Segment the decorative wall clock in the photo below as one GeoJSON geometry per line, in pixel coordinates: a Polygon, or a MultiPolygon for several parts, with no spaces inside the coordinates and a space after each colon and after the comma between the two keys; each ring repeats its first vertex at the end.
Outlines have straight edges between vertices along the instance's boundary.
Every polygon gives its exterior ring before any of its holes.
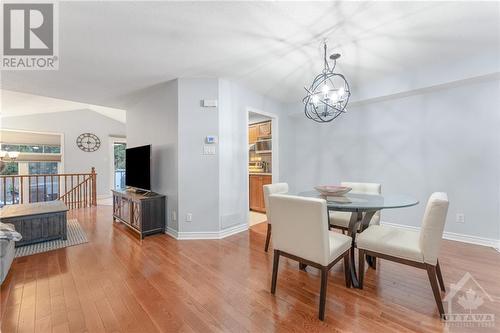
{"type": "Polygon", "coordinates": [[[94,134],[90,133],[82,133],[82,134],[78,136],[76,142],[78,147],[82,150],[86,152],[92,152],[97,151],[100,147],[101,143],[99,138],[94,134]]]}

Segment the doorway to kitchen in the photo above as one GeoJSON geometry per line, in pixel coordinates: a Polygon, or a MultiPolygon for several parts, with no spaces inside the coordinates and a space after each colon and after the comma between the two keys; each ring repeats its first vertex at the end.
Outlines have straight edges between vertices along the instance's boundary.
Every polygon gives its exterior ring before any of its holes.
{"type": "Polygon", "coordinates": [[[275,157],[276,143],[274,140],[277,136],[275,132],[277,128],[276,124],[277,120],[274,116],[257,110],[248,110],[248,152],[249,206],[249,226],[265,222],[267,221],[264,199],[263,186],[273,182],[274,169],[277,165],[275,157]]]}

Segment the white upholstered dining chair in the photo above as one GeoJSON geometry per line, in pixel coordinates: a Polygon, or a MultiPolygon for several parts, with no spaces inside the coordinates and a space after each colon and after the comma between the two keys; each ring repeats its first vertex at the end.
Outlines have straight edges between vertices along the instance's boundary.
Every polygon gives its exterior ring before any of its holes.
{"type": "Polygon", "coordinates": [[[356,245],[359,251],[359,279],[360,289],[363,285],[364,271],[364,263],[365,255],[381,258],[427,270],[428,275],[434,296],[440,315],[444,317],[444,310],[438,285],[438,283],[444,293],[445,289],[444,283],[438,259],[449,203],[447,193],[437,192],[431,195],[427,203],[420,231],[412,230],[406,230],[383,225],[372,225],[357,236],[356,245]]]}
{"type": "MultiPolygon", "coordinates": [[[[351,193],[374,194],[381,194],[381,184],[373,183],[347,182],[341,182],[341,186],[344,186],[352,188],[351,193]]],[[[330,212],[330,227],[337,228],[347,232],[348,228],[351,216],[351,212],[330,212]]],[[[380,224],[380,211],[375,213],[370,222],[370,225],[374,224],[376,225],[380,224]]]]}
{"type": "Polygon", "coordinates": [[[266,210],[267,222],[267,232],[265,246],[265,252],[269,251],[268,250],[271,235],[272,227],[271,223],[270,216],[269,196],[273,194],[281,194],[288,193],[289,187],[287,183],[277,183],[273,184],[263,185],[264,198],[264,202],[266,210]]]}
{"type": "Polygon", "coordinates": [[[350,286],[349,263],[349,251],[351,247],[352,238],[343,234],[328,230],[327,206],[325,199],[299,197],[295,196],[275,194],[269,197],[270,215],[273,227],[273,243],[274,251],[271,293],[275,295],[280,255],[321,270],[321,280],[319,314],[319,319],[324,321],[328,276],[329,270],[339,261],[343,258],[346,287],[350,286]]]}

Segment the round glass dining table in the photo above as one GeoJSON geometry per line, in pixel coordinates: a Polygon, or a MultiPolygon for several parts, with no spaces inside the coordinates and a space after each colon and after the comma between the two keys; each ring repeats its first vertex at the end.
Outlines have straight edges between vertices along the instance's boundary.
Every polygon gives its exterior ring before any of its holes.
{"type": "MultiPolygon", "coordinates": [[[[352,212],[348,228],[348,235],[352,237],[352,245],[350,253],[350,267],[351,283],[355,288],[359,288],[359,284],[356,272],[354,257],[354,250],[356,235],[358,231],[362,231],[367,228],[374,214],[378,211],[384,209],[391,209],[408,207],[417,205],[419,202],[413,198],[405,195],[380,195],[356,193],[348,193],[342,196],[336,197],[325,196],[316,191],[307,191],[296,194],[299,196],[325,199],[327,204],[327,216],[329,219],[329,211],[352,212]]],[[[367,257],[368,264],[373,268],[375,264],[374,258],[367,257]]]]}

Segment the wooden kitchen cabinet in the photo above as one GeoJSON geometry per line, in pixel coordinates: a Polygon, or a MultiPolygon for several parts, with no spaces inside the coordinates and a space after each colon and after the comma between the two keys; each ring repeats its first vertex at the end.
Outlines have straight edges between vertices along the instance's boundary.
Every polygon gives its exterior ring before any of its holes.
{"type": "Polygon", "coordinates": [[[269,121],[267,122],[266,122],[258,124],[259,126],[258,136],[270,136],[271,134],[271,122],[269,121]]]}
{"type": "Polygon", "coordinates": [[[264,200],[263,186],[272,183],[272,179],[271,175],[267,175],[251,174],[249,177],[249,205],[251,210],[264,213],[266,212],[264,200]]]}
{"type": "Polygon", "coordinates": [[[250,144],[255,143],[258,139],[260,137],[267,137],[271,136],[271,121],[267,121],[262,123],[257,123],[249,126],[249,142],[250,144]]]}
{"type": "Polygon", "coordinates": [[[252,144],[256,142],[259,135],[259,130],[258,125],[251,125],[253,126],[249,126],[249,143],[252,144]]]}

